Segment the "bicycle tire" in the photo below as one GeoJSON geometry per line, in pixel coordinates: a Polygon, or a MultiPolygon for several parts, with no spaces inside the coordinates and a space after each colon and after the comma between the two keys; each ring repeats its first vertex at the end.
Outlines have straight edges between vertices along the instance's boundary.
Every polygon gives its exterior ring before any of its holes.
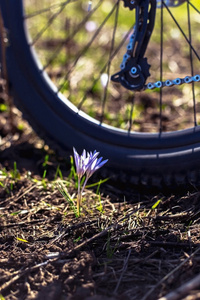
{"type": "Polygon", "coordinates": [[[5,28],[8,33],[8,38],[9,42],[7,46],[6,53],[8,77],[14,96],[14,100],[17,106],[24,112],[25,116],[35,131],[45,139],[54,148],[61,148],[71,153],[74,146],[80,152],[84,149],[90,151],[95,149],[100,152],[103,157],[109,159],[108,168],[114,170],[116,178],[121,178],[118,175],[123,173],[123,181],[131,182],[136,185],[141,184],[163,187],[165,186],[184,185],[189,183],[196,184],[200,183],[200,126],[173,132],[151,133],[127,132],[119,130],[107,125],[101,124],[84,113],[79,111],[66,99],[56,89],[45,73],[40,71],[40,66],[38,61],[28,43],[26,29],[24,28],[23,15],[23,1],[7,0],[0,3],[5,28]]]}

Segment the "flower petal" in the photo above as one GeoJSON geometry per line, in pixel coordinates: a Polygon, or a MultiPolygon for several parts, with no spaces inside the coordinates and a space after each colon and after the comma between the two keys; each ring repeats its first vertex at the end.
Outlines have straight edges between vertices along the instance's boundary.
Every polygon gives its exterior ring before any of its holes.
{"type": "Polygon", "coordinates": [[[75,148],[73,148],[77,175],[79,176],[79,178],[83,176],[86,172],[87,179],[88,179],[92,176],[94,172],[103,166],[108,160],[109,159],[102,161],[103,157],[98,158],[96,157],[100,154],[95,149],[92,153],[92,151],[86,153],[86,150],[84,149],[81,155],[78,154],[75,148]]]}

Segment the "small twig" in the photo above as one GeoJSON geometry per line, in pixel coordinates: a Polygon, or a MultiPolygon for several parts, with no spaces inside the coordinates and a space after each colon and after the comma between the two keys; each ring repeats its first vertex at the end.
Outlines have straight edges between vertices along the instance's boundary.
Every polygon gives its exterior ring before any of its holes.
{"type": "Polygon", "coordinates": [[[145,258],[140,260],[143,261],[145,263],[150,261],[151,258],[155,255],[160,252],[159,250],[155,250],[155,251],[145,258]]]}
{"type": "Polygon", "coordinates": [[[123,277],[128,265],[128,263],[132,249],[130,249],[126,258],[124,262],[123,268],[119,279],[117,283],[116,287],[114,291],[114,294],[117,294],[118,289],[121,283],[123,277]]]}
{"type": "Polygon", "coordinates": [[[150,298],[149,297],[153,292],[156,289],[164,282],[168,279],[177,271],[186,263],[197,253],[200,251],[200,247],[199,247],[179,265],[166,275],[154,286],[147,292],[141,300],[145,300],[150,298]]]}
{"type": "Polygon", "coordinates": [[[159,300],[174,300],[183,299],[183,295],[185,297],[190,291],[199,287],[200,285],[200,274],[199,274],[191,280],[181,286],[174,291],[171,292],[166,295],[166,296],[159,298],[159,300]]]}
{"type": "Polygon", "coordinates": [[[57,218],[55,217],[50,217],[52,218],[47,218],[49,219],[45,218],[37,219],[29,221],[25,221],[16,223],[11,223],[3,225],[0,225],[0,228],[6,228],[15,227],[26,226],[26,227],[31,224],[43,223],[44,224],[48,222],[48,223],[57,218]]]}
{"type": "MultiPolygon", "coordinates": [[[[180,242],[168,242],[162,241],[164,242],[154,241],[148,241],[148,243],[154,246],[163,247],[163,248],[168,247],[174,247],[185,248],[189,248],[191,247],[191,243],[189,242],[184,242],[186,243],[180,242]]],[[[195,244],[195,246],[199,246],[199,244],[195,244]]]]}
{"type": "Polygon", "coordinates": [[[190,215],[189,213],[180,213],[178,214],[171,215],[167,215],[159,216],[158,214],[158,216],[151,218],[153,217],[148,217],[156,221],[159,220],[164,220],[162,221],[167,220],[181,219],[185,219],[191,216],[190,215]]]}
{"type": "Polygon", "coordinates": [[[5,138],[4,136],[4,142],[1,142],[0,140],[0,146],[3,151],[3,147],[9,142],[12,143],[13,137],[13,135],[12,134],[8,134],[5,138]]]}

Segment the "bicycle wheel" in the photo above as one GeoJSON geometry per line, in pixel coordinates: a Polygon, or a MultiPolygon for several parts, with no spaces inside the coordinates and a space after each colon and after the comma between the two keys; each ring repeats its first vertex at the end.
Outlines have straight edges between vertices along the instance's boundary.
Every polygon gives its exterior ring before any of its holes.
{"type": "MultiPolygon", "coordinates": [[[[109,159],[108,167],[116,171],[115,176],[121,175],[123,181],[154,186],[170,186],[191,182],[197,184],[200,180],[200,148],[199,105],[198,100],[200,92],[199,77],[199,67],[200,41],[198,36],[200,4],[195,1],[157,1],[155,26],[150,40],[143,54],[142,62],[146,71],[146,78],[140,91],[134,91],[119,82],[112,82],[108,78],[114,74],[115,81],[119,78],[116,72],[123,68],[124,61],[133,39],[136,21],[135,6],[139,1],[118,0],[97,1],[89,2],[90,9],[88,9],[88,1],[67,0],[60,3],[56,1],[27,0],[23,1],[7,0],[0,3],[9,42],[6,50],[9,79],[15,98],[16,103],[24,113],[33,128],[55,148],[60,147],[70,152],[74,146],[79,152],[83,149],[100,151],[102,156],[109,159]]],[[[152,8],[156,1],[151,1],[152,8]]]]}

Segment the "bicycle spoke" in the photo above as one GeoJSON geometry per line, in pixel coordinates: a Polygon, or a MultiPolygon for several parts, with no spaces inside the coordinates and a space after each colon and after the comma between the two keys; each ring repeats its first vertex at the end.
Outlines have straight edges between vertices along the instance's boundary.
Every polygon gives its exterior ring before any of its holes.
{"type": "Polygon", "coordinates": [[[37,16],[52,10],[53,9],[54,9],[61,6],[68,4],[70,1],[70,3],[80,1],[78,0],[66,0],[68,1],[63,1],[63,2],[51,5],[47,8],[39,10],[33,13],[27,14],[24,15],[24,19],[29,19],[37,16]]]}
{"type": "Polygon", "coordinates": [[[63,83],[60,85],[59,85],[58,89],[59,91],[64,87],[65,83],[67,80],[69,76],[75,67],[76,67],[77,63],[81,57],[82,57],[92,44],[99,34],[104,26],[105,26],[106,22],[107,22],[114,12],[117,6],[117,2],[113,7],[109,14],[108,14],[99,27],[94,34],[90,40],[82,50],[78,53],[77,57],[72,60],[74,60],[73,64],[63,79],[63,83]]]}
{"type": "MultiPolygon", "coordinates": [[[[62,49],[68,42],[69,41],[79,32],[88,20],[100,6],[104,0],[100,0],[94,8],[94,9],[91,10],[82,21],[65,40],[61,42],[52,55],[49,59],[47,63],[43,67],[43,71],[54,61],[62,49]]],[[[61,89],[60,87],[59,90],[61,89]]]]}
{"type": "MultiPolygon", "coordinates": [[[[132,31],[133,27],[133,25],[132,25],[129,30],[124,37],[118,46],[113,53],[111,57],[111,60],[115,59],[114,58],[118,53],[125,43],[128,37],[132,31]]],[[[93,84],[89,90],[90,91],[92,91],[97,83],[100,79],[101,75],[102,74],[104,73],[108,65],[109,61],[107,61],[101,70],[100,69],[99,76],[94,80],[93,84]]],[[[81,109],[84,103],[87,98],[88,91],[86,91],[79,104],[78,107],[79,111],[81,109]]]]}
{"type": "Polygon", "coordinates": [[[54,13],[50,18],[45,26],[40,30],[36,36],[37,37],[34,37],[32,42],[31,45],[32,47],[39,39],[50,26],[54,21],[61,13],[65,8],[67,4],[71,3],[71,0],[68,0],[68,1],[61,5],[60,10],[59,8],[58,12],[54,13]]]}
{"type": "MultiPolygon", "coordinates": [[[[194,126],[197,126],[196,113],[196,102],[194,86],[194,82],[192,82],[192,89],[193,101],[193,105],[194,121],[194,126]]],[[[189,39],[191,45],[192,42],[191,28],[190,15],[190,10],[189,3],[187,0],[187,9],[188,23],[188,27],[189,39]]],[[[189,48],[190,56],[190,62],[191,72],[191,76],[194,76],[193,61],[193,59],[191,47],[189,48]]]]}
{"type": "Polygon", "coordinates": [[[188,3],[192,6],[195,11],[196,9],[196,13],[197,11],[200,15],[200,10],[197,9],[194,5],[195,4],[192,4],[189,0],[188,3]]]}
{"type": "MultiPolygon", "coordinates": [[[[162,84],[163,78],[163,26],[164,28],[163,21],[163,0],[161,3],[161,8],[160,25],[160,81],[162,84]]],[[[162,87],[160,87],[160,93],[159,91],[160,98],[159,102],[160,110],[160,121],[159,128],[160,134],[162,131],[162,87]]]]}
{"type": "Polygon", "coordinates": [[[108,88],[110,73],[110,68],[112,59],[112,55],[114,48],[116,32],[118,22],[119,10],[119,1],[121,0],[117,0],[116,6],[116,10],[114,22],[114,25],[112,38],[110,51],[108,63],[107,70],[108,80],[107,80],[105,88],[103,90],[102,108],[102,112],[100,122],[101,124],[103,121],[104,113],[105,109],[105,105],[107,97],[108,88]]]}
{"type": "Polygon", "coordinates": [[[197,52],[191,44],[186,35],[179,24],[176,19],[173,15],[171,11],[167,5],[166,5],[164,1],[163,4],[167,10],[169,14],[172,18],[175,23],[184,37],[186,41],[190,47],[191,48],[198,59],[199,61],[200,59],[200,57],[197,52]]]}
{"type": "Polygon", "coordinates": [[[130,134],[132,129],[133,121],[133,116],[134,108],[135,100],[135,96],[133,92],[133,95],[132,100],[130,113],[129,120],[128,134],[130,134]]]}

